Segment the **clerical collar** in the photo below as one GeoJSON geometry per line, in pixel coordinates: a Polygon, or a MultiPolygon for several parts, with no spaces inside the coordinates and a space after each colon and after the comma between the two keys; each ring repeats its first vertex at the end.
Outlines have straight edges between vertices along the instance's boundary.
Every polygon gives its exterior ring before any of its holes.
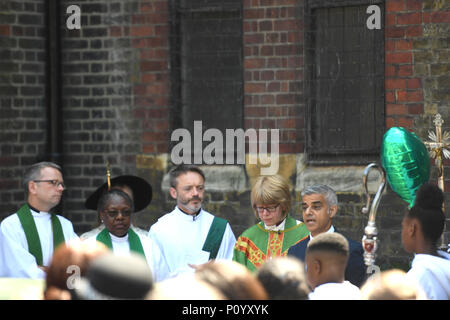
{"type": "Polygon", "coordinates": [[[278,225],[266,226],[268,225],[264,224],[265,229],[269,231],[273,231],[276,232],[284,230],[285,222],[286,222],[286,218],[278,225]]]}
{"type": "MultiPolygon", "coordinates": [[[[335,231],[333,224],[328,230],[329,231],[324,232],[327,233],[331,233],[335,231]]],[[[313,238],[313,237],[310,233],[309,237],[310,235],[310,240],[314,239],[313,238]]]]}
{"type": "Polygon", "coordinates": [[[111,233],[109,233],[112,240],[112,241],[117,242],[127,242],[128,240],[128,233],[121,237],[116,236],[111,233]]]}
{"type": "Polygon", "coordinates": [[[40,213],[40,210],[37,209],[32,206],[28,203],[29,208],[35,212],[38,213],[40,213]]]}
{"type": "Polygon", "coordinates": [[[38,214],[47,214],[47,212],[41,211],[32,206],[28,203],[27,203],[30,209],[38,214]]]}
{"type": "Polygon", "coordinates": [[[194,214],[190,214],[183,210],[178,206],[176,207],[183,213],[189,216],[191,216],[193,220],[196,220],[197,216],[198,216],[202,209],[201,208],[194,214]]]}

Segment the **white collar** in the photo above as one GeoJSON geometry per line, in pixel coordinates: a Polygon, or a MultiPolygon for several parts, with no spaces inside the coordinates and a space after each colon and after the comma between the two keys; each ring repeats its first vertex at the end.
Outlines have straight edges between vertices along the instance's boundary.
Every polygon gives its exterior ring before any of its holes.
{"type": "Polygon", "coordinates": [[[118,237],[110,233],[109,232],[112,241],[115,242],[128,242],[128,232],[126,235],[122,237],[118,237]]]}
{"type": "Polygon", "coordinates": [[[38,211],[40,212],[34,210],[30,208],[30,211],[33,216],[39,217],[43,217],[49,215],[50,215],[50,213],[42,211],[38,211]]]}
{"type": "Polygon", "coordinates": [[[273,231],[275,232],[284,230],[285,225],[286,221],[286,217],[277,227],[277,225],[267,226],[264,222],[264,228],[269,231],[273,231]]]}
{"type": "Polygon", "coordinates": [[[177,206],[176,206],[174,210],[174,211],[180,219],[182,219],[188,221],[195,221],[199,219],[203,210],[202,207],[200,210],[198,214],[196,215],[190,215],[184,212],[177,206]]]}
{"type": "MultiPolygon", "coordinates": [[[[332,224],[331,227],[328,229],[329,230],[324,233],[331,233],[335,232],[334,226],[332,224]]],[[[310,240],[314,239],[313,238],[313,237],[310,233],[309,237],[310,235],[310,240]]]]}

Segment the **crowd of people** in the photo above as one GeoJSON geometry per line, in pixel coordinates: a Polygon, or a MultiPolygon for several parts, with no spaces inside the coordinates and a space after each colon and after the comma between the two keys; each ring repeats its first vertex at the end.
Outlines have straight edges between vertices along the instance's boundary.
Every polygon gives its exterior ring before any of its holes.
{"type": "Polygon", "coordinates": [[[444,230],[445,216],[443,211],[444,193],[436,186],[427,182],[418,190],[415,203],[405,214],[401,227],[403,248],[414,255],[410,270],[387,270],[368,277],[360,243],[342,235],[332,222],[339,210],[336,192],[328,186],[319,184],[306,187],[302,192],[302,222],[291,217],[292,200],[289,182],[281,175],[260,176],[251,189],[251,205],[259,222],[249,228],[236,238],[228,221],[205,210],[202,205],[205,193],[205,175],[199,167],[181,164],[170,171],[170,196],[177,201],[174,211],[163,215],[147,232],[131,224],[131,215],[143,209],[151,202],[152,188],[144,179],[133,176],[119,176],[101,186],[86,200],[86,207],[97,211],[100,226],[78,237],[69,219],[51,212],[59,203],[65,187],[61,167],[48,161],[31,165],[24,174],[24,185],[27,201],[17,212],[5,218],[0,225],[0,278],[37,279],[44,281],[41,299],[56,300],[143,299],[154,300],[368,300],[415,299],[448,300],[450,296],[450,254],[438,249],[437,244],[444,230]]]}

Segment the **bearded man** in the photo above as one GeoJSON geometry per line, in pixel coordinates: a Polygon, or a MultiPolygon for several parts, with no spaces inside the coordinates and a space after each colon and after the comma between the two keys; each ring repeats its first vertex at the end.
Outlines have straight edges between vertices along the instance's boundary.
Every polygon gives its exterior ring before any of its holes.
{"type": "Polygon", "coordinates": [[[202,207],[205,190],[205,176],[200,168],[190,165],[179,165],[170,172],[170,196],[176,200],[177,204],[173,211],[162,216],[149,230],[149,236],[159,247],[161,252],[165,259],[169,269],[169,277],[174,277],[183,273],[196,271],[194,267],[214,259],[222,259],[231,260],[236,239],[227,220],[217,217],[206,211],[202,207]]]}

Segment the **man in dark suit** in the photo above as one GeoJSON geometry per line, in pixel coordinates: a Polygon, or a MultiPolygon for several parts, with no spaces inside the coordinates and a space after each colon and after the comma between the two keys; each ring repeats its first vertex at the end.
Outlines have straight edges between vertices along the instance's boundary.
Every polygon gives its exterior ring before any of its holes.
{"type": "MultiPolygon", "coordinates": [[[[326,232],[338,232],[332,223],[333,217],[337,214],[338,208],[338,203],[335,191],[331,188],[325,185],[314,185],[305,188],[302,192],[303,221],[310,232],[310,236],[294,245],[289,250],[287,254],[298,258],[303,261],[305,260],[305,254],[308,243],[311,239],[319,234],[326,232]]],[[[349,281],[356,286],[360,287],[366,279],[366,268],[363,256],[364,251],[361,244],[347,237],[346,238],[349,244],[349,250],[350,252],[345,273],[345,279],[349,281]]]]}

